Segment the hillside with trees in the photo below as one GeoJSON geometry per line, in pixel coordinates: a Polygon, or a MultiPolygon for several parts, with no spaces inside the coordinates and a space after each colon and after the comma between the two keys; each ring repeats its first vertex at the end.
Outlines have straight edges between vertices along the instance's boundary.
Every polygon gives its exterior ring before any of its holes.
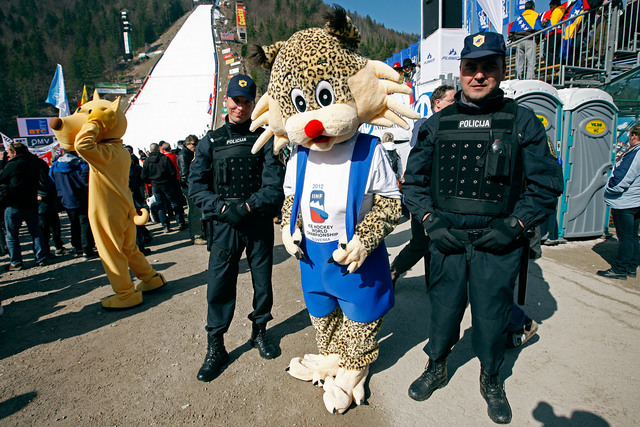
{"type": "MultiPolygon", "coordinates": [[[[0,5],[0,100],[0,131],[11,137],[17,137],[16,117],[55,116],[58,110],[44,102],[57,64],[62,64],[70,108],[74,109],[81,97],[83,84],[92,92],[94,82],[102,81],[128,83],[131,68],[138,62],[136,55],[151,49],[158,38],[173,24],[191,10],[194,4],[192,0],[117,0],[89,3],[79,0],[1,0],[0,5]],[[131,34],[135,60],[128,63],[122,61],[122,38],[120,12],[127,8],[133,29],[131,34]]],[[[296,31],[307,27],[323,25],[322,15],[330,6],[319,0],[244,0],[247,13],[247,33],[249,43],[268,44],[287,38],[296,31]]],[[[384,59],[418,40],[418,36],[391,31],[370,18],[348,12],[362,34],[361,53],[374,59],[384,59]]],[[[266,80],[266,73],[254,71],[258,80],[266,80]]],[[[244,54],[247,45],[243,45],[238,47],[244,54]]],[[[229,19],[229,25],[233,25],[235,20],[229,19]]]]}

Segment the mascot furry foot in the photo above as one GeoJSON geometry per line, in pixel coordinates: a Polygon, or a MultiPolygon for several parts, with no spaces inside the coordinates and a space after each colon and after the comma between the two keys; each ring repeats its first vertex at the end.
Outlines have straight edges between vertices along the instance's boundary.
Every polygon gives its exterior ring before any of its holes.
{"type": "Polygon", "coordinates": [[[136,291],[141,292],[147,292],[155,290],[167,284],[165,277],[160,273],[156,273],[152,278],[147,281],[141,281],[136,287],[136,291]]]}
{"type": "Polygon", "coordinates": [[[118,295],[113,295],[109,297],[105,298],[101,301],[102,307],[107,310],[122,310],[132,308],[142,304],[143,300],[142,293],[140,292],[134,292],[125,299],[120,298],[118,295]]]}
{"type": "Polygon", "coordinates": [[[293,377],[305,381],[311,381],[314,386],[322,386],[329,377],[335,377],[339,369],[339,363],[340,359],[337,354],[330,354],[326,356],[322,355],[306,354],[303,358],[297,357],[292,359],[286,371],[293,377]]]}
{"type": "Polygon", "coordinates": [[[349,407],[354,400],[357,405],[363,405],[365,398],[365,390],[364,386],[369,372],[369,366],[362,370],[348,370],[340,367],[335,378],[329,377],[325,382],[323,387],[324,391],[323,399],[325,406],[330,413],[335,414],[343,414],[349,407]]]}

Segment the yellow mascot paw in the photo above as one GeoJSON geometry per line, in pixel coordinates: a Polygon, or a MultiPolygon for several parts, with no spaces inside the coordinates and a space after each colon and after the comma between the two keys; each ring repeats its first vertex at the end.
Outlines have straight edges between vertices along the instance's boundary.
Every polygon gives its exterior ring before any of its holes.
{"type": "Polygon", "coordinates": [[[369,372],[369,366],[362,370],[349,370],[342,368],[339,369],[335,379],[330,377],[325,382],[323,388],[325,392],[323,396],[323,400],[326,408],[331,414],[343,414],[355,399],[357,405],[364,404],[365,392],[364,385],[369,372]]]}
{"type": "Polygon", "coordinates": [[[143,298],[141,292],[134,292],[125,299],[118,298],[118,295],[113,295],[109,297],[103,299],[101,302],[103,308],[109,310],[121,310],[135,307],[143,303],[143,298]]]}
{"type": "Polygon", "coordinates": [[[324,355],[306,354],[303,358],[297,357],[292,359],[286,371],[293,377],[305,381],[311,381],[314,386],[322,387],[327,378],[335,376],[338,372],[339,356],[335,354],[324,355]]]}
{"type": "Polygon", "coordinates": [[[167,284],[165,277],[161,273],[157,273],[148,281],[141,281],[136,287],[137,292],[148,292],[157,289],[167,284]]]}

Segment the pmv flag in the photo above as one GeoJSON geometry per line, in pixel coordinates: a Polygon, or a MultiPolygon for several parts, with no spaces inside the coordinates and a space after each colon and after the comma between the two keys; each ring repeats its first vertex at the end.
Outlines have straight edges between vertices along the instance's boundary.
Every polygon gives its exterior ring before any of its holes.
{"type": "Polygon", "coordinates": [[[9,145],[13,142],[11,138],[8,137],[4,134],[0,132],[0,135],[2,139],[2,143],[6,151],[7,148],[8,150],[9,145]]]}
{"type": "Polygon", "coordinates": [[[83,91],[81,100],[79,104],[79,106],[83,105],[84,103],[88,102],[88,96],[87,92],[86,85],[83,85],[83,91]]]}
{"type": "Polygon", "coordinates": [[[66,93],[63,75],[62,66],[57,64],[56,72],[52,81],[46,101],[48,103],[59,109],[59,117],[64,117],[70,115],[70,110],[66,93]]]}

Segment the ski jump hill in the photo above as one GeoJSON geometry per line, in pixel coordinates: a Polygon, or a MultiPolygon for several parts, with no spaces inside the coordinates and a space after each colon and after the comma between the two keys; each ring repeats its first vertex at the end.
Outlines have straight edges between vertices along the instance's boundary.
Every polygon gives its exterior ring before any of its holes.
{"type": "Polygon", "coordinates": [[[189,133],[201,137],[211,128],[212,116],[209,111],[210,105],[215,105],[215,99],[210,99],[215,93],[217,65],[212,28],[218,13],[211,5],[201,5],[194,9],[171,42],[137,94],[131,101],[126,112],[128,127],[123,139],[124,143],[133,147],[135,153],[139,149],[147,151],[150,144],[164,140],[176,148],[177,140],[183,140],[189,133]]]}

